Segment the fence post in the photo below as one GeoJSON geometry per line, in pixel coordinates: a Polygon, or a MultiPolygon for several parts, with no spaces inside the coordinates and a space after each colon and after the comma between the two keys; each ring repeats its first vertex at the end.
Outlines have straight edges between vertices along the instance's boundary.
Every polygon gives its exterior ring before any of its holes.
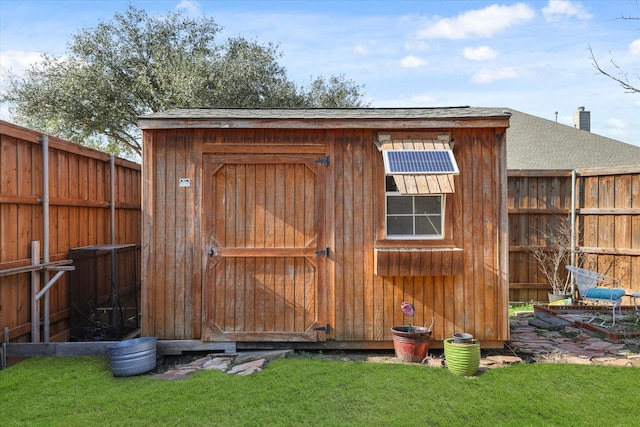
{"type": "Polygon", "coordinates": [[[116,225],[115,227],[116,206],[115,197],[116,199],[115,190],[115,156],[111,154],[109,158],[110,170],[110,232],[110,236],[111,244],[114,245],[116,244],[116,225]]]}
{"type": "MultiPolygon", "coordinates": [[[[40,290],[40,270],[35,270],[30,272],[31,276],[31,341],[35,343],[40,342],[40,316],[39,303],[37,296],[40,290]]],[[[40,265],[40,241],[31,241],[31,257],[32,265],[40,265]]]]}
{"type": "MultiPolygon", "coordinates": [[[[578,196],[576,192],[576,186],[577,182],[576,173],[575,169],[571,171],[571,246],[570,261],[572,266],[576,266],[576,199],[578,196]]],[[[573,277],[573,273],[571,273],[571,301],[574,302],[575,298],[575,278],[573,277]]]]}

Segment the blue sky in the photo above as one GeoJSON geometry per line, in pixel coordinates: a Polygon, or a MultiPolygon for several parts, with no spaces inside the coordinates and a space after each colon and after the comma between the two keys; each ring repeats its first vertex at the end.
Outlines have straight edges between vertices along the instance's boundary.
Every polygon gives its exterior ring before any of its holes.
{"type": "MultiPolygon", "coordinates": [[[[603,66],[612,58],[624,70],[630,73],[630,81],[637,87],[640,81],[640,21],[617,19],[623,16],[640,16],[640,6],[636,0],[566,1],[337,1],[268,1],[114,0],[96,1],[0,0],[0,65],[18,74],[44,53],[62,56],[72,35],[81,29],[93,27],[101,20],[110,20],[115,12],[124,11],[129,2],[159,16],[177,8],[192,16],[213,16],[223,28],[221,37],[243,36],[261,43],[275,42],[283,54],[281,62],[298,85],[308,83],[313,77],[343,74],[363,86],[372,107],[431,107],[468,105],[482,107],[507,107],[552,120],[571,125],[573,114],[581,105],[591,112],[591,132],[640,146],[640,94],[625,93],[619,85],[596,72],[590,58],[589,46],[603,66]]],[[[1,107],[0,118],[10,120],[5,106],[1,107]]]]}

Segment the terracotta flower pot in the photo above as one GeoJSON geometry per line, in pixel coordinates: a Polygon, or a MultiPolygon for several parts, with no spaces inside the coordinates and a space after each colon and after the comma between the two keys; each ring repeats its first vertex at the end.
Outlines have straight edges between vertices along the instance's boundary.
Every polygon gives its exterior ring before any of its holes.
{"type": "Polygon", "coordinates": [[[407,326],[396,326],[391,329],[393,336],[394,349],[397,357],[404,362],[421,363],[425,358],[429,349],[431,331],[423,327],[412,327],[410,333],[407,326]]]}

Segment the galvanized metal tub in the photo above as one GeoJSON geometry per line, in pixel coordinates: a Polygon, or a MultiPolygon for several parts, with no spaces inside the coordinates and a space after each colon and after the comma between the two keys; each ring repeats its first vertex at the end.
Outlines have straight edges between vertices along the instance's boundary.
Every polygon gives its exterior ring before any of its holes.
{"type": "Polygon", "coordinates": [[[154,369],[156,365],[156,355],[157,337],[143,337],[134,339],[126,340],[116,343],[107,346],[107,351],[110,358],[112,372],[115,377],[122,377],[138,375],[148,372],[154,369]]]}

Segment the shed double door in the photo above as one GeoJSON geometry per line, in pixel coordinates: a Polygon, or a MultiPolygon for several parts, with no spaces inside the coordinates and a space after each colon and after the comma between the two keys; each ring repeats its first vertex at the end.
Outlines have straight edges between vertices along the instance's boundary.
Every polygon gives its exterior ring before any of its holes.
{"type": "Polygon", "coordinates": [[[325,333],[319,333],[316,329],[325,322],[324,285],[324,257],[316,252],[324,248],[322,228],[323,224],[324,204],[320,189],[324,178],[324,167],[316,162],[318,156],[227,155],[205,154],[203,161],[204,180],[202,193],[203,243],[206,260],[203,274],[203,321],[202,340],[207,341],[316,341],[325,339],[325,333]]]}

